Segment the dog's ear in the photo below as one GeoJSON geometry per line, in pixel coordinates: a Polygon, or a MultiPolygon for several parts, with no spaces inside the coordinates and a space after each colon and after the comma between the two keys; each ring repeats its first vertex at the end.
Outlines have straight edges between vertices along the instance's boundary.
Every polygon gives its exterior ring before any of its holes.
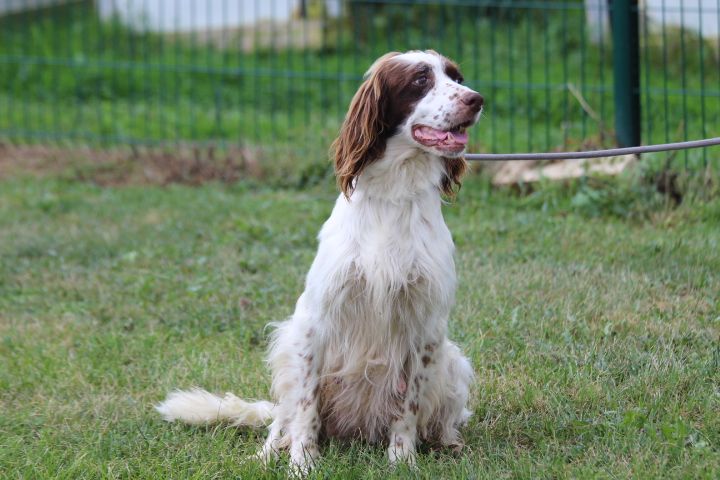
{"type": "Polygon", "coordinates": [[[441,190],[445,196],[452,198],[456,195],[455,187],[461,187],[461,178],[467,170],[468,164],[463,156],[453,158],[443,157],[443,161],[445,169],[445,174],[441,182],[441,190]]]}
{"type": "Polygon", "coordinates": [[[391,127],[387,122],[389,102],[387,98],[388,86],[383,70],[390,59],[400,53],[391,52],[379,58],[370,68],[366,74],[364,81],[352,99],[350,106],[340,130],[339,136],[333,143],[331,148],[334,158],[335,171],[339,188],[348,199],[354,190],[354,181],[367,165],[381,156],[384,152],[387,136],[391,127]]]}

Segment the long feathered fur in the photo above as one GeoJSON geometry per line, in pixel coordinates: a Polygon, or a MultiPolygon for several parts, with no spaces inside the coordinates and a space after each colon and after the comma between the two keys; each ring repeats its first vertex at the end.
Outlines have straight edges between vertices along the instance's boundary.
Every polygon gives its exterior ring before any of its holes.
{"type": "Polygon", "coordinates": [[[268,438],[258,457],[266,461],[280,449],[289,448],[292,465],[305,471],[317,455],[318,434],[336,438],[361,438],[370,442],[387,443],[390,461],[414,459],[416,437],[442,445],[460,444],[458,429],[471,414],[466,408],[473,372],[470,363],[447,337],[447,322],[454,300],[456,285],[452,237],[443,219],[441,193],[450,194],[466,168],[462,156],[448,157],[415,146],[410,139],[412,123],[438,117],[452,100],[470,90],[453,82],[443,73],[448,61],[434,52],[389,53],[374,64],[354,99],[333,149],[340,192],[331,215],[320,230],[318,250],[291,318],[275,323],[268,354],[274,402],[246,402],[229,393],[222,398],[199,389],[173,392],[156,408],[166,420],[198,424],[226,421],[239,425],[260,425],[270,422],[268,438]],[[397,76],[413,75],[416,62],[432,63],[438,84],[431,99],[394,105],[388,95],[399,88],[397,76]]]}
{"type": "Polygon", "coordinates": [[[178,420],[188,424],[197,425],[210,424],[222,422],[229,422],[234,425],[261,426],[271,422],[274,405],[269,401],[247,402],[227,392],[223,398],[198,388],[187,391],[175,391],[170,393],[164,402],[156,406],[156,410],[160,413],[164,420],[172,422],[178,420]]]}

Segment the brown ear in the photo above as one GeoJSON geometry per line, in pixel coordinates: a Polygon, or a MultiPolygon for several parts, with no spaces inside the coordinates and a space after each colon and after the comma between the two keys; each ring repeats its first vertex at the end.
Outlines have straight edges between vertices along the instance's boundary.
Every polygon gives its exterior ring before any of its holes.
{"type": "Polygon", "coordinates": [[[384,63],[399,53],[391,52],[378,59],[369,70],[363,83],[352,99],[350,106],[340,130],[339,136],[333,143],[331,149],[334,153],[334,162],[338,186],[348,199],[354,190],[353,182],[368,164],[381,156],[384,151],[387,131],[391,127],[385,122],[386,114],[385,87],[381,72],[384,63]]]}
{"type": "Polygon", "coordinates": [[[451,158],[443,157],[443,160],[445,168],[445,175],[442,180],[441,185],[441,189],[444,195],[453,198],[456,193],[454,186],[461,187],[461,178],[467,169],[467,163],[464,157],[451,158]]]}

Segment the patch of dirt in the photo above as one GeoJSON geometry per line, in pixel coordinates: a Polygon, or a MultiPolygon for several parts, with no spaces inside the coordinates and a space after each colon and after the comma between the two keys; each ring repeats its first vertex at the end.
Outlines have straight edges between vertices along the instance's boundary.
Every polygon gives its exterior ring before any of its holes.
{"type": "Polygon", "coordinates": [[[221,150],[213,147],[184,147],[169,149],[146,147],[124,147],[109,149],[86,147],[67,148],[58,146],[22,145],[12,145],[0,142],[0,179],[21,175],[44,177],[53,176],[91,182],[103,186],[135,185],[139,184],[164,185],[175,183],[197,185],[211,181],[231,183],[243,178],[262,178],[264,173],[259,160],[261,152],[248,148],[229,147],[221,150]]]}

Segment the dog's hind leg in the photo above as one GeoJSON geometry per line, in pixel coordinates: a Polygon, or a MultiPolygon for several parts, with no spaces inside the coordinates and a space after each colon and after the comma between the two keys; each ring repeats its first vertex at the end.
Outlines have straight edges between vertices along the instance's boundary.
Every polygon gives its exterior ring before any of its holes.
{"type": "Polygon", "coordinates": [[[426,344],[422,362],[427,365],[421,400],[420,418],[418,424],[418,432],[420,437],[434,445],[446,447],[459,451],[463,445],[459,428],[466,423],[472,413],[467,409],[469,393],[474,376],[471,364],[456,345],[449,340],[445,340],[439,344],[426,344]]]}
{"type": "Polygon", "coordinates": [[[443,389],[444,397],[441,402],[448,416],[441,417],[442,434],[440,440],[444,446],[459,450],[463,444],[458,429],[466,424],[472,412],[467,408],[470,388],[474,379],[474,373],[470,362],[455,344],[446,340],[444,345],[446,362],[444,370],[439,373],[450,382],[449,388],[443,389]]]}

